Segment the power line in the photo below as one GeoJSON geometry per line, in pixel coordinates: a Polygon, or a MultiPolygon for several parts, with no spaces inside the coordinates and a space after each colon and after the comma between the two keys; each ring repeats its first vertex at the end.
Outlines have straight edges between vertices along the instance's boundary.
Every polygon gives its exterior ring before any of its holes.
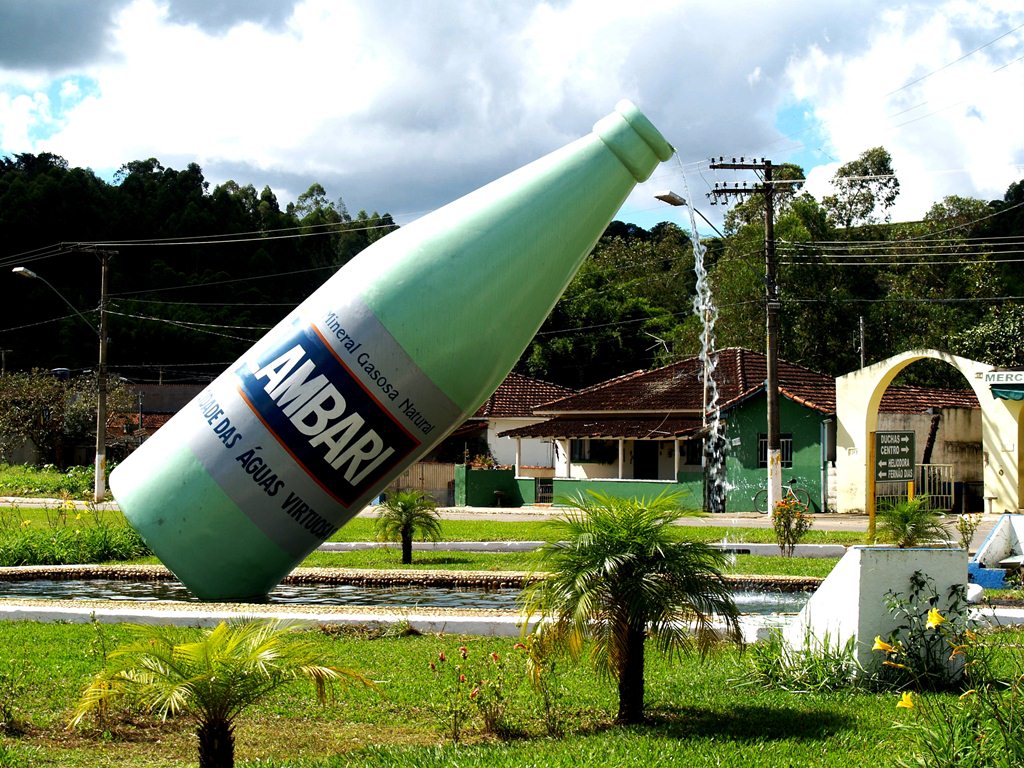
{"type": "Polygon", "coordinates": [[[894,90],[884,94],[887,97],[906,89],[930,77],[963,61],[978,52],[992,45],[996,42],[1023,28],[1024,24],[1021,24],[974,49],[964,54],[958,58],[907,83],[894,90]]]}

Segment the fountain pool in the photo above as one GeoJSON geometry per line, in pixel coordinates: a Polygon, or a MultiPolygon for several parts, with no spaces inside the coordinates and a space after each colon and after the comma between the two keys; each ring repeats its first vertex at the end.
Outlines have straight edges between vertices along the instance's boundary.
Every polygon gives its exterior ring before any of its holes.
{"type": "MultiPolygon", "coordinates": [[[[375,586],[338,583],[285,583],[272,591],[266,602],[272,605],[308,606],[385,607],[397,610],[428,608],[516,611],[519,590],[510,588],[488,589],[459,588],[429,585],[375,586]]],[[[126,601],[145,603],[186,602],[201,605],[179,582],[171,580],[129,580],[100,578],[61,580],[43,578],[18,581],[0,581],[0,598],[28,600],[57,599],[65,600],[126,601]]],[[[734,598],[741,614],[797,613],[810,598],[808,592],[740,589],[734,592],[734,598]]]]}

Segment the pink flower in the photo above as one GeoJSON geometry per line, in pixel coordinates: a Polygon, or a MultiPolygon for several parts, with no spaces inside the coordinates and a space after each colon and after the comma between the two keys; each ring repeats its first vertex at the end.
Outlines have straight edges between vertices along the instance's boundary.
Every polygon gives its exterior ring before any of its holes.
{"type": "Polygon", "coordinates": [[[479,694],[480,690],[479,687],[475,687],[471,692],[469,696],[471,700],[476,698],[479,694]]]}

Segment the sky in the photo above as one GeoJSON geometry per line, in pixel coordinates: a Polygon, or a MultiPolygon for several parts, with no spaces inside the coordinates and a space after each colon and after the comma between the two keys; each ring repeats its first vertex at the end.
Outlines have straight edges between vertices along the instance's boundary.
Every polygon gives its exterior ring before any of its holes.
{"type": "Polygon", "coordinates": [[[947,194],[1000,200],[1009,184],[1024,178],[1024,0],[827,0],[632,0],[240,0],[0,0],[0,154],[52,152],[109,180],[125,162],[153,157],[172,169],[198,162],[211,186],[229,180],[273,189],[283,207],[316,182],[355,211],[387,211],[403,224],[587,133],[623,97],[635,102],[678,150],[628,199],[618,217],[647,227],[663,220],[682,222],[682,213],[653,198],[667,188],[687,197],[714,223],[726,209],[704,197],[712,184],[753,179],[744,173],[709,170],[709,157],[761,157],[800,164],[807,172],[807,190],[820,199],[838,167],[877,145],[889,150],[901,186],[893,221],[916,220],[947,194]]]}

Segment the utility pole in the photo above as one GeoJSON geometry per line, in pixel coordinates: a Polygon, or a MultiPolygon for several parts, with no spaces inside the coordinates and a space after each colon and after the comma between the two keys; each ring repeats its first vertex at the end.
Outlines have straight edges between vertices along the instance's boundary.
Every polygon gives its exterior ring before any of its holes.
{"type": "Polygon", "coordinates": [[[866,365],[865,334],[865,329],[864,316],[860,315],[858,320],[859,334],[859,343],[860,367],[863,369],[866,365]]]}
{"type": "Polygon", "coordinates": [[[108,258],[110,251],[97,249],[95,253],[99,256],[101,265],[101,282],[99,306],[99,332],[98,389],[96,433],[96,447],[94,485],[94,501],[99,504],[104,500],[106,489],[106,446],[107,394],[107,315],[106,309],[108,290],[108,258]]]}
{"type": "Polygon", "coordinates": [[[0,375],[6,374],[6,353],[13,351],[10,349],[0,349],[0,375]]]}
{"type": "Polygon", "coordinates": [[[106,371],[107,351],[107,313],[106,309],[108,290],[108,257],[117,253],[116,251],[104,250],[93,247],[84,248],[76,243],[66,247],[63,243],[61,253],[67,253],[75,251],[91,252],[98,256],[101,266],[101,279],[99,305],[99,327],[94,326],[62,293],[47,280],[26,267],[21,266],[12,268],[12,272],[27,278],[38,279],[62,299],[67,306],[99,337],[99,357],[97,371],[98,378],[97,387],[96,451],[94,475],[94,500],[98,503],[103,501],[105,496],[106,439],[107,383],[106,371]]]}
{"type": "Polygon", "coordinates": [[[762,173],[763,183],[749,186],[744,182],[742,188],[738,183],[731,187],[717,184],[709,194],[713,204],[720,197],[740,196],[756,194],[762,195],[764,200],[765,244],[766,367],[767,431],[767,476],[768,510],[774,510],[776,503],[781,500],[782,480],[778,374],[779,318],[781,306],[779,299],[774,231],[774,197],[773,168],[771,160],[752,158],[749,162],[743,157],[726,162],[721,156],[717,161],[711,159],[710,169],[751,170],[762,173]]]}

